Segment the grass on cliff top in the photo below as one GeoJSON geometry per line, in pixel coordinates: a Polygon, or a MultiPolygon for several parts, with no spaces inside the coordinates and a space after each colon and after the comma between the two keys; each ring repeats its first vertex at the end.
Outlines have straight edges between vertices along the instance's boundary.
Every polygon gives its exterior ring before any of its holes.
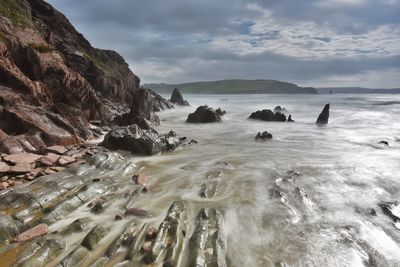
{"type": "Polygon", "coordinates": [[[41,44],[29,43],[29,46],[33,48],[39,52],[42,53],[47,53],[52,52],[52,48],[49,45],[45,44],[41,44]]]}
{"type": "Polygon", "coordinates": [[[18,0],[0,0],[0,15],[1,15],[10,19],[13,24],[25,27],[32,25],[31,15],[28,11],[23,5],[22,1],[18,0]]]}

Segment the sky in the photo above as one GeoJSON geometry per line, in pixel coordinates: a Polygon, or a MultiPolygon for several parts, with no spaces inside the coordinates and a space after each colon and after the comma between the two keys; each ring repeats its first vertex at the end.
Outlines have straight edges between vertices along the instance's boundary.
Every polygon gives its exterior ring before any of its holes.
{"type": "Polygon", "coordinates": [[[49,3],[66,15],[72,23],[95,47],[115,50],[123,56],[135,74],[141,78],[142,83],[173,83],[227,79],[273,79],[291,82],[304,86],[324,87],[337,86],[358,86],[376,88],[400,88],[400,0],[139,0],[99,0],[93,1],[71,0],[48,0],[49,3]]]}

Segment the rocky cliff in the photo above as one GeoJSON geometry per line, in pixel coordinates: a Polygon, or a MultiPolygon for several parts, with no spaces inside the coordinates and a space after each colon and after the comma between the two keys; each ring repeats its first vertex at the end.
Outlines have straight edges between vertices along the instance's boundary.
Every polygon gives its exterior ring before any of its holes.
{"type": "Polygon", "coordinates": [[[34,151],[49,145],[59,144],[66,145],[80,142],[90,137],[89,122],[95,120],[104,123],[111,122],[118,113],[129,112],[133,104],[141,101],[137,97],[140,81],[138,77],[131,72],[128,65],[118,53],[94,48],[71,24],[66,17],[42,0],[0,0],[0,7],[0,152],[15,153],[23,151],[34,151]]]}

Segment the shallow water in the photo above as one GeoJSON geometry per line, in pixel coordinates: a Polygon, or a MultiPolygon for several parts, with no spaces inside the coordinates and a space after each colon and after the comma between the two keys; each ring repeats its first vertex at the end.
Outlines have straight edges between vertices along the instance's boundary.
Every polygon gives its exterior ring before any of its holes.
{"type": "Polygon", "coordinates": [[[228,241],[228,258],[231,266],[272,266],[280,263],[292,266],[400,266],[400,231],[394,227],[392,221],[382,213],[377,204],[383,201],[400,200],[400,164],[399,139],[400,121],[396,119],[400,111],[400,95],[186,95],[191,107],[173,110],[158,114],[163,121],[158,131],[165,132],[173,128],[178,134],[198,139],[199,144],[170,154],[147,159],[145,173],[152,177],[152,183],[158,190],[154,205],[163,205],[167,199],[180,198],[193,205],[193,211],[201,207],[217,207],[224,212],[228,241]],[[227,110],[222,123],[193,125],[185,123],[186,115],[202,103],[227,110]],[[272,109],[278,105],[285,107],[297,123],[261,122],[247,119],[251,112],[265,108],[272,109]],[[200,184],[207,182],[216,182],[217,194],[207,201],[199,197],[200,184]],[[326,102],[331,104],[330,120],[327,126],[319,127],[314,124],[316,119],[326,102]],[[273,141],[261,143],[253,141],[256,133],[266,130],[273,134],[273,141]],[[391,146],[385,147],[377,143],[382,140],[387,140],[391,146]],[[371,208],[377,210],[378,216],[370,216],[371,208]]]}
{"type": "MultiPolygon", "coordinates": [[[[227,266],[400,266],[400,230],[395,227],[392,219],[384,214],[378,204],[384,201],[400,201],[400,159],[398,134],[400,129],[400,121],[396,119],[400,111],[400,95],[185,95],[191,106],[163,112],[159,114],[163,124],[156,129],[162,133],[174,130],[181,136],[198,139],[199,144],[186,147],[174,152],[151,157],[128,156],[120,157],[114,153],[92,161],[89,167],[83,166],[41,179],[37,183],[40,188],[45,181],[58,181],[60,189],[63,182],[79,178],[89,180],[96,178],[108,181],[118,189],[117,193],[121,195],[132,188],[131,176],[135,173],[142,173],[149,177],[150,192],[135,199],[132,207],[147,209],[150,213],[150,217],[133,219],[139,225],[145,221],[156,228],[166,216],[169,206],[176,200],[182,200],[188,210],[186,245],[196,226],[195,219],[201,208],[216,208],[223,213],[227,238],[227,266]],[[222,123],[206,124],[185,124],[187,114],[203,103],[227,111],[222,123]],[[297,123],[266,122],[247,120],[250,113],[263,108],[273,109],[277,105],[284,107],[297,123]],[[328,125],[321,127],[315,125],[315,121],[326,102],[331,104],[330,120],[328,125]],[[258,131],[266,131],[273,133],[273,140],[265,142],[255,142],[254,138],[258,131]],[[200,197],[205,184],[209,188],[210,198],[200,197]],[[382,139],[390,142],[388,147],[378,144],[382,139]],[[371,209],[376,209],[377,216],[371,216],[371,209]]],[[[85,204],[50,226],[50,231],[58,231],[80,217],[90,217],[94,224],[101,224],[111,230],[99,247],[106,247],[130,220],[114,221],[115,214],[122,212],[128,198],[118,198],[102,213],[95,216],[85,204]]],[[[53,267],[78,245],[83,235],[73,235],[66,238],[67,249],[52,261],[53,267]]],[[[32,193],[35,183],[19,190],[32,193]]],[[[105,252],[98,249],[90,255],[94,259],[105,252]]],[[[187,266],[187,259],[183,256],[179,266],[187,266]]],[[[189,254],[189,246],[185,246],[184,255],[189,254]]],[[[99,196],[105,192],[99,189],[99,196]]]]}

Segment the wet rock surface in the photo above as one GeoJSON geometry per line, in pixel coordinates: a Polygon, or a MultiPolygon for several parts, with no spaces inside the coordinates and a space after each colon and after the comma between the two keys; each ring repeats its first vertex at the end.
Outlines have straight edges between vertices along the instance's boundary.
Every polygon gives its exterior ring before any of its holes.
{"type": "Polygon", "coordinates": [[[206,106],[199,106],[196,110],[195,112],[189,114],[187,120],[185,120],[189,123],[205,123],[220,122],[221,120],[221,116],[217,111],[212,108],[205,105],[206,106]]]}
{"type": "Polygon", "coordinates": [[[323,109],[322,111],[318,117],[316,123],[319,124],[323,125],[324,124],[328,124],[329,118],[329,116],[330,104],[326,104],[323,109]]]}
{"type": "Polygon", "coordinates": [[[260,110],[252,113],[249,117],[249,119],[259,120],[264,121],[269,121],[286,122],[286,115],[282,113],[279,111],[275,112],[275,113],[270,110],[266,109],[262,110],[260,110]]]}
{"type": "Polygon", "coordinates": [[[272,134],[266,131],[262,132],[262,133],[260,132],[259,131],[255,138],[256,141],[264,141],[269,140],[273,138],[272,134]]]}
{"type": "Polygon", "coordinates": [[[177,105],[184,106],[188,106],[189,104],[188,102],[184,100],[182,95],[178,89],[176,88],[175,88],[172,93],[170,101],[175,104],[177,105]]]}
{"type": "Polygon", "coordinates": [[[135,154],[149,155],[153,155],[162,152],[175,150],[184,144],[185,140],[180,139],[176,137],[176,133],[172,131],[165,135],[161,135],[155,130],[151,128],[147,130],[142,129],[137,125],[132,125],[127,127],[114,129],[112,130],[105,136],[103,141],[100,145],[113,150],[122,150],[129,151],[135,154]]]}

